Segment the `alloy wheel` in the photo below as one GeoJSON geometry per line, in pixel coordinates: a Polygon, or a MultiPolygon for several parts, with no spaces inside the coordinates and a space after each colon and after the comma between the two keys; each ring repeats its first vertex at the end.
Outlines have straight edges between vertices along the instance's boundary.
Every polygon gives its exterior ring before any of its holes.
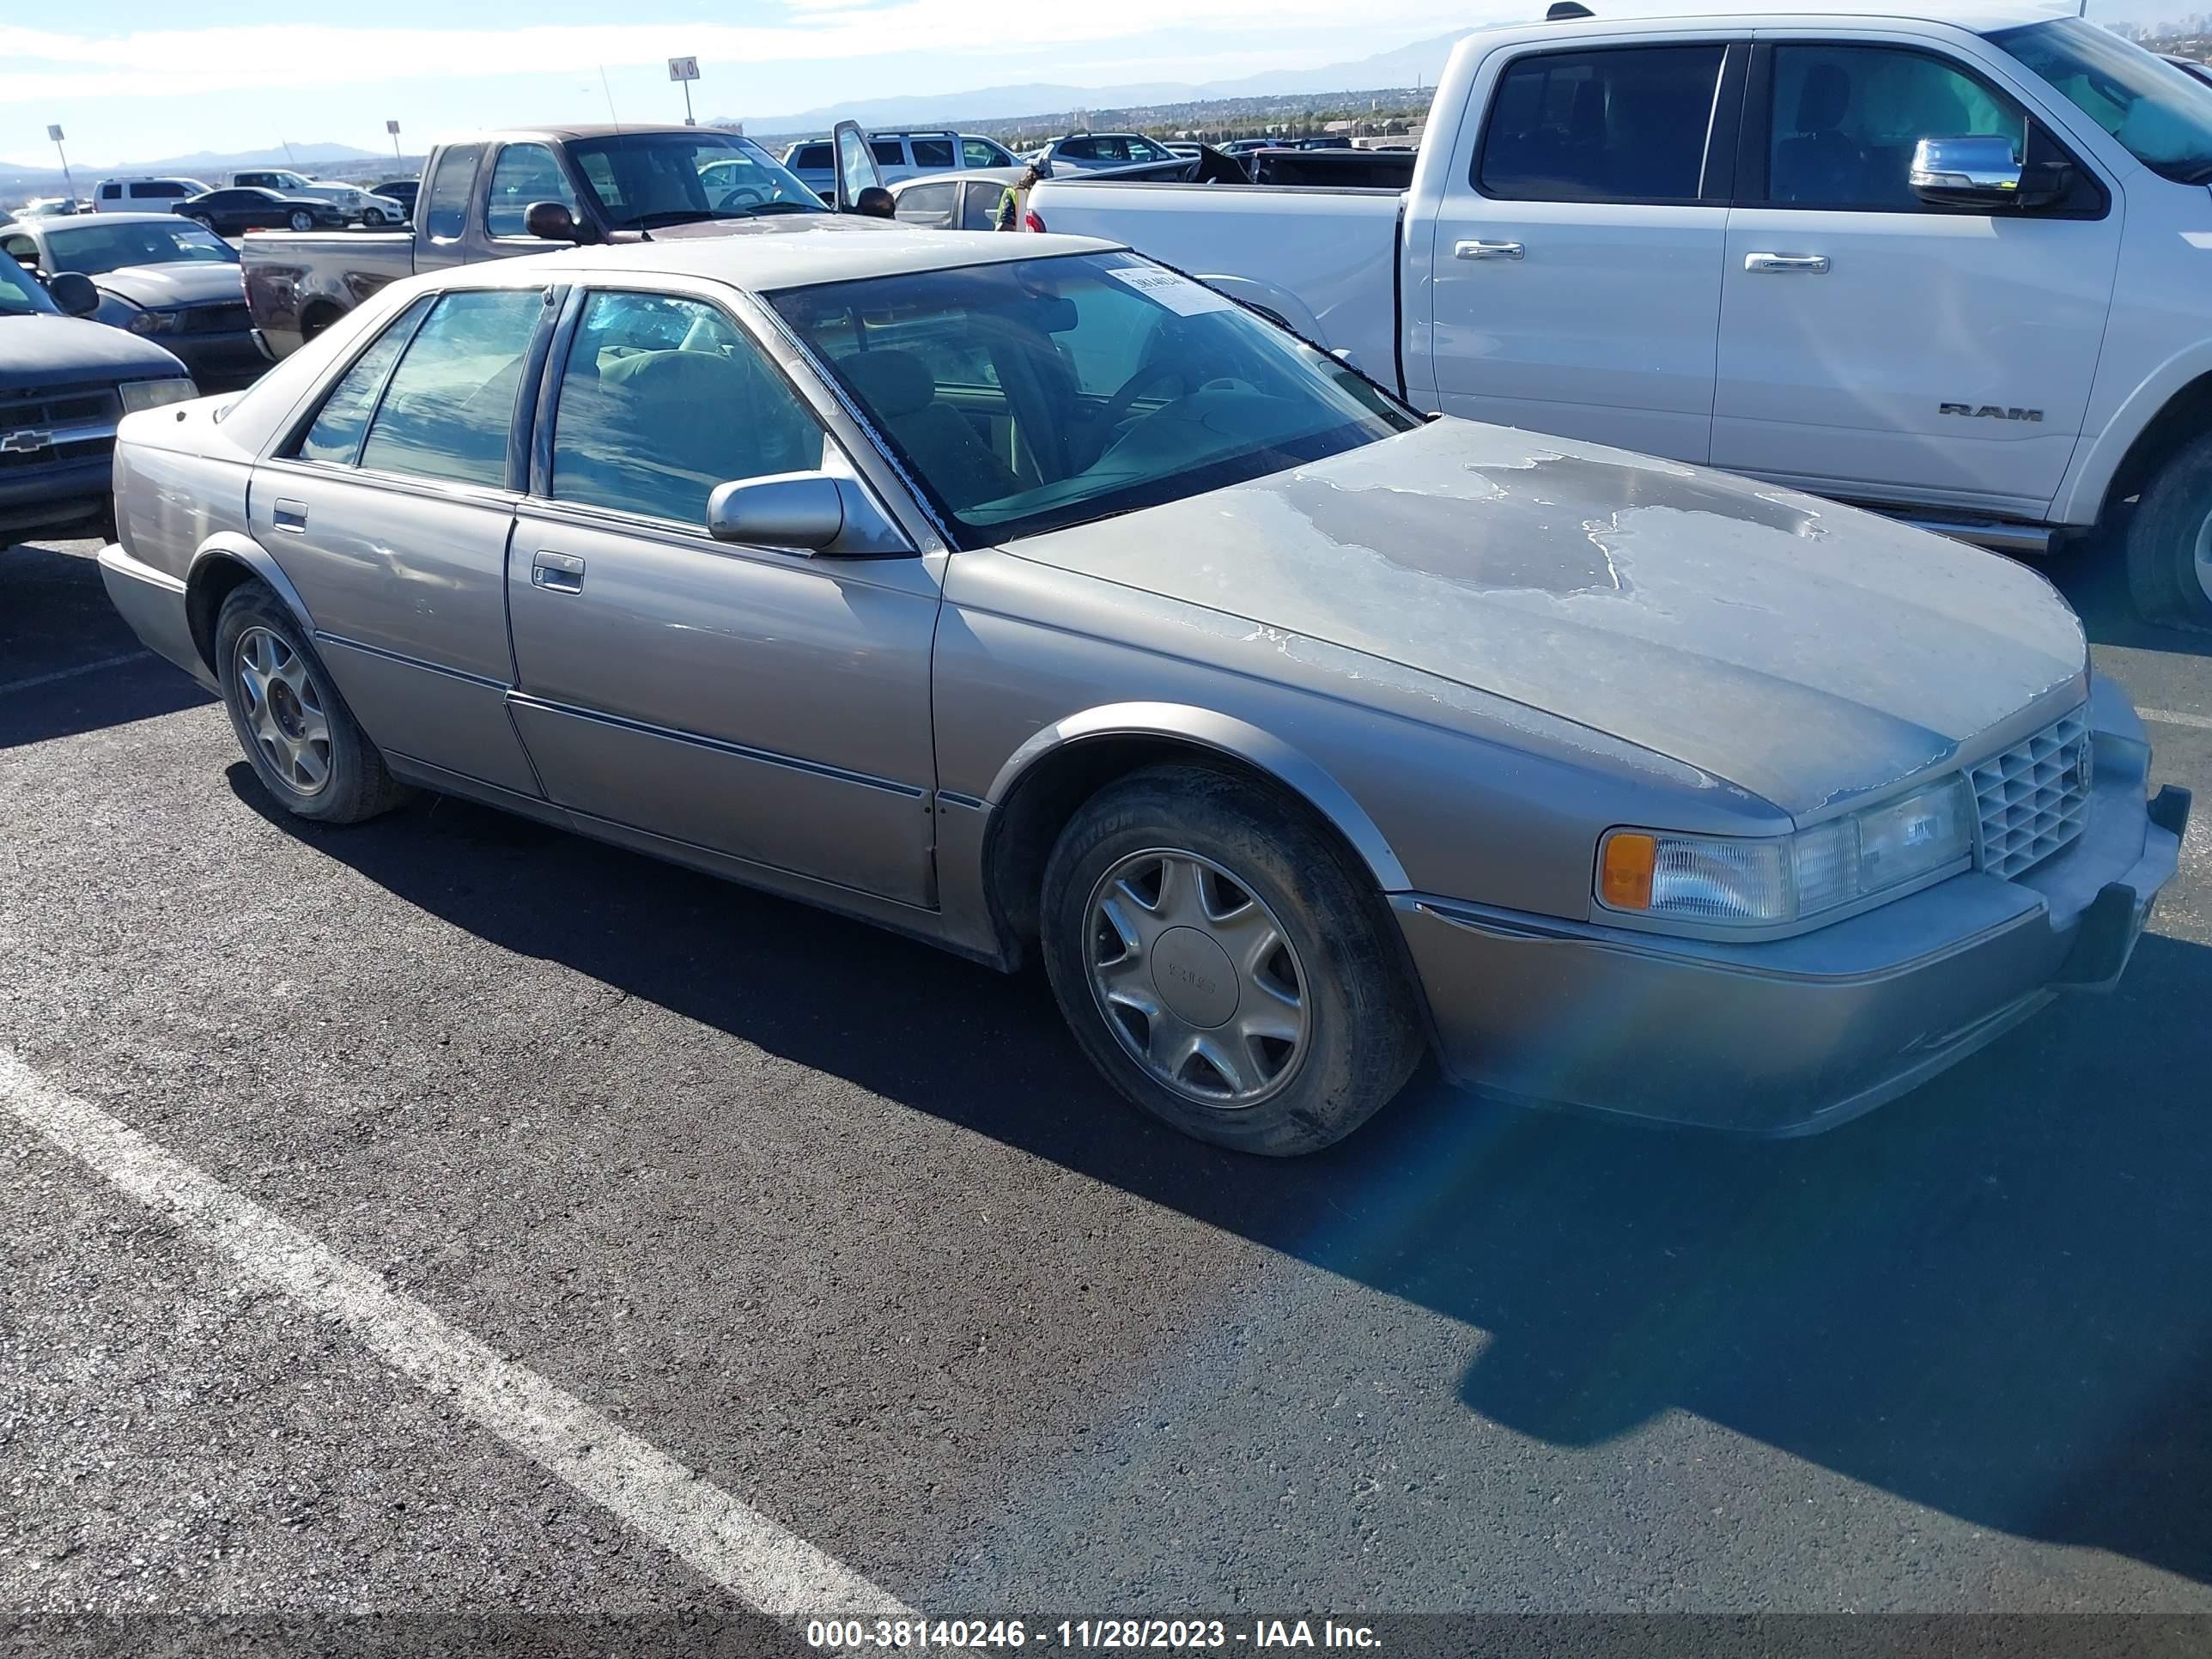
{"type": "Polygon", "coordinates": [[[271,629],[257,626],[246,629],[236,641],[234,667],[246,727],[264,761],[295,793],[312,797],[327,787],[331,773],[331,729],[321,696],[301,655],[271,629]]]}
{"type": "Polygon", "coordinates": [[[2212,605],[2212,513],[2208,513],[2201,521],[2195,539],[2193,550],[2193,572],[2199,592],[2204,601],[2212,605]]]}
{"type": "Polygon", "coordinates": [[[1123,1049],[1156,1079],[1188,1099],[1216,1108],[1247,1109],[1267,1098],[1292,1078],[1306,1053],[1310,1026],[1307,975],[1286,931],[1268,907],[1235,874],[1212,860],[1186,850],[1163,848],[1135,853],[1114,864],[1097,882],[1087,905],[1086,963],[1093,996],[1123,1049]]]}

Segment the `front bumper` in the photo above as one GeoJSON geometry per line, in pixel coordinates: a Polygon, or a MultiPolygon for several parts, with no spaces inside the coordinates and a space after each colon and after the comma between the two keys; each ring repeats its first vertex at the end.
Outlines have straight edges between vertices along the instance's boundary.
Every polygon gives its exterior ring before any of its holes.
{"type": "Polygon", "coordinates": [[[112,457],[105,453],[83,459],[15,471],[0,471],[0,538],[27,530],[65,527],[104,520],[111,508],[112,457]]]}
{"type": "Polygon", "coordinates": [[[1707,943],[1530,915],[1423,895],[1398,895],[1393,902],[1429,1003],[1440,1055],[1455,1081],[1504,1098],[1766,1134],[1811,1133],[1844,1121],[1905,1092],[2032,1016],[2066,989],[2110,989],[2124,969],[2160,890],[2173,875],[2190,808],[2189,793],[2172,787],[2146,803],[2148,748],[2125,698],[2100,681],[2092,704],[2099,773],[2083,836],[2060,854],[2009,882],[1977,872],[1794,939],[1753,944],[1707,943]]]}

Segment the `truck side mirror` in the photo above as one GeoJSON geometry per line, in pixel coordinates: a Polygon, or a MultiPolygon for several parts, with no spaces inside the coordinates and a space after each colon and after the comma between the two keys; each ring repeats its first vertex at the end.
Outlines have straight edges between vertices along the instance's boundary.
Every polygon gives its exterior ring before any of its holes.
{"type": "Polygon", "coordinates": [[[80,272],[57,272],[47,283],[48,292],[62,312],[74,317],[87,317],[97,311],[100,301],[97,289],[88,276],[80,272]]]}
{"type": "Polygon", "coordinates": [[[580,241],[577,222],[569,208],[559,201],[532,202],[526,208],[525,228],[530,236],[541,240],[574,243],[580,241]]]}
{"type": "Polygon", "coordinates": [[[1909,174],[1910,187],[1919,198],[1934,205],[2000,208],[2033,205],[2035,191],[2023,191],[2024,167],[2014,156],[2010,141],[2000,135],[1974,135],[1920,139],[1916,146],[1909,174]]]}

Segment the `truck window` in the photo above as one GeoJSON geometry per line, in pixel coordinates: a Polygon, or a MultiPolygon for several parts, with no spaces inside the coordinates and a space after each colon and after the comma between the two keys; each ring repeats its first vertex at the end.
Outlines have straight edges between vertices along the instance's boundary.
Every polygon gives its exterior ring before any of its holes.
{"type": "Polygon", "coordinates": [[[1774,204],[1911,212],[1925,210],[1908,183],[1912,155],[1921,138],[1974,135],[2005,137],[2017,158],[2025,155],[2027,118],[2021,107],[1964,72],[1925,53],[1881,47],[1784,44],[1775,47],[1767,194],[1774,204]]]}
{"type": "Polygon", "coordinates": [[[529,235],[526,222],[526,209],[536,201],[558,201],[575,215],[581,213],[575,197],[550,149],[538,143],[517,143],[506,145],[500,152],[490,178],[484,212],[484,229],[489,235],[500,238],[525,238],[529,235]]]}
{"type": "Polygon", "coordinates": [[[506,484],[508,441],[524,361],[545,307],[539,289],[447,293],[438,302],[410,342],[388,385],[362,445],[362,467],[497,488],[506,484]]]}
{"type": "Polygon", "coordinates": [[[955,146],[951,140],[915,138],[908,141],[914,165],[919,168],[928,170],[950,170],[957,166],[955,146]]]}
{"type": "Polygon", "coordinates": [[[550,493],[555,499],[626,511],[695,526],[703,524],[708,495],[720,483],[819,467],[824,442],[821,428],[745,335],[717,308],[698,301],[643,294],[600,293],[587,301],[562,374],[552,447],[550,493]],[[637,340],[674,343],[638,348],[637,340]]]}
{"type": "Polygon", "coordinates": [[[1528,54],[1510,64],[1499,81],[1476,160],[1474,183],[1486,196],[1510,200],[1624,203],[1693,203],[1700,194],[1705,150],[1724,48],[1717,43],[1528,54]]]}
{"type": "Polygon", "coordinates": [[[429,185],[424,228],[434,240],[453,240],[464,234],[468,200],[481,150],[478,145],[461,145],[440,151],[436,169],[429,185]]]}

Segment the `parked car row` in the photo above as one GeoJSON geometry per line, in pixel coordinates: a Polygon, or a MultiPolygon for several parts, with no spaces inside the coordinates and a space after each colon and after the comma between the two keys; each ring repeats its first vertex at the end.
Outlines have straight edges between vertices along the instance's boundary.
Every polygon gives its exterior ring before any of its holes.
{"type": "MultiPolygon", "coordinates": [[[[994,139],[950,131],[884,129],[864,134],[879,182],[888,186],[916,176],[1018,167],[1020,159],[994,139]]],[[[799,142],[786,148],[782,164],[828,200],[834,195],[836,171],[833,141],[825,139],[799,142]]]]}

